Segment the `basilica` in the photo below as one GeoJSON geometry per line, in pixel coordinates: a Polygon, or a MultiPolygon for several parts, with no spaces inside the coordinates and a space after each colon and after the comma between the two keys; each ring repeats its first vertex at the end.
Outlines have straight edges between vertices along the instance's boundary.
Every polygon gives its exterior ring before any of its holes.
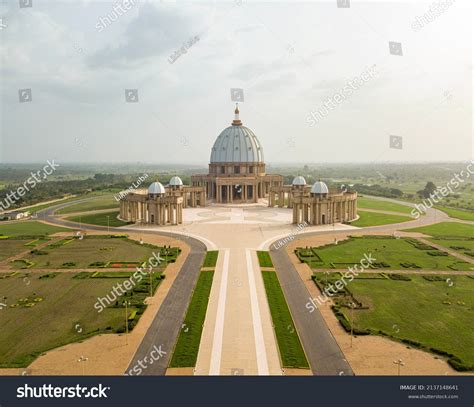
{"type": "Polygon", "coordinates": [[[236,106],[232,123],[219,134],[211,150],[208,174],[195,174],[191,176],[191,186],[184,185],[181,179],[174,175],[165,186],[157,181],[153,182],[148,189],[138,190],[129,193],[120,200],[120,219],[131,222],[161,225],[175,225],[183,223],[183,209],[190,207],[204,207],[209,204],[263,204],[272,207],[287,208],[293,211],[293,224],[299,224],[305,222],[311,225],[329,224],[337,222],[348,222],[357,218],[357,193],[345,190],[330,190],[324,182],[318,181],[312,185],[307,185],[303,176],[296,176],[291,185],[284,185],[282,176],[277,174],[267,174],[264,159],[263,148],[255,134],[242,123],[238,106],[236,106]]]}

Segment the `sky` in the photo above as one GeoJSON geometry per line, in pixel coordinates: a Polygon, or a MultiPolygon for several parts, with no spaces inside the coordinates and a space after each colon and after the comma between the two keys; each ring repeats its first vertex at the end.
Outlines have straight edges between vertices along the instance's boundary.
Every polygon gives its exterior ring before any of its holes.
{"type": "Polygon", "coordinates": [[[3,0],[0,7],[1,95],[0,163],[44,162],[53,159],[61,163],[98,163],[208,164],[213,143],[219,134],[233,119],[232,88],[243,90],[243,100],[239,104],[243,124],[253,130],[263,146],[265,161],[269,163],[294,163],[422,161],[465,161],[473,158],[472,107],[472,0],[438,0],[430,2],[365,2],[350,0],[350,7],[337,7],[337,0],[313,2],[233,1],[183,2],[132,0],[127,11],[126,1],[80,0],[56,1],[40,0],[3,0]],[[126,88],[131,90],[132,102],[126,100],[126,88]]]}

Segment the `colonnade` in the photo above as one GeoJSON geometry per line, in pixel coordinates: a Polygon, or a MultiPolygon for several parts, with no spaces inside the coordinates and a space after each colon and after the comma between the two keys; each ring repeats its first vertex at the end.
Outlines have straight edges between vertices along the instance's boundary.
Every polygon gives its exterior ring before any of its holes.
{"type": "Polygon", "coordinates": [[[357,193],[349,193],[340,196],[324,198],[312,197],[306,197],[297,202],[293,202],[293,223],[298,224],[304,222],[313,225],[329,224],[339,222],[346,222],[351,221],[357,218],[357,193]]]}
{"type": "Polygon", "coordinates": [[[124,199],[120,201],[120,217],[122,220],[136,223],[146,223],[160,225],[164,225],[168,224],[175,225],[183,223],[183,199],[174,197],[160,197],[162,198],[148,199],[124,199]]]}

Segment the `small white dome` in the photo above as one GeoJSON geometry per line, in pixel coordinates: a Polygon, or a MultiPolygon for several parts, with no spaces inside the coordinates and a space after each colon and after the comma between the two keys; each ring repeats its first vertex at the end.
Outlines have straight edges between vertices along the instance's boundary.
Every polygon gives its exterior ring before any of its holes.
{"type": "Polygon", "coordinates": [[[314,183],[311,189],[311,193],[314,194],[328,194],[329,191],[327,186],[324,182],[320,181],[318,181],[314,183]]]}
{"type": "Polygon", "coordinates": [[[302,176],[297,176],[293,179],[292,184],[294,186],[304,186],[306,185],[306,181],[304,177],[302,176]]]}
{"type": "Polygon", "coordinates": [[[183,186],[183,182],[179,176],[174,176],[170,179],[169,184],[171,186],[183,186]]]}
{"type": "Polygon", "coordinates": [[[154,182],[149,186],[148,190],[148,194],[152,194],[154,195],[161,194],[165,194],[166,191],[165,190],[164,186],[159,182],[154,182]]]}

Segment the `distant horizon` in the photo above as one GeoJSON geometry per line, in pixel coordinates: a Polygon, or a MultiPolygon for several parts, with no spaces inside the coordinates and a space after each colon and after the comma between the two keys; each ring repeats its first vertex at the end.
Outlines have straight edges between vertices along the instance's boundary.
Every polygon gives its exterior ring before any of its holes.
{"type": "MultiPolygon", "coordinates": [[[[265,164],[271,166],[280,165],[291,166],[318,165],[330,165],[334,164],[345,165],[369,165],[373,164],[382,165],[403,165],[410,164],[414,165],[419,164],[461,164],[474,161],[474,157],[466,160],[450,160],[442,161],[438,160],[430,161],[385,161],[381,162],[377,161],[359,161],[348,162],[344,161],[308,162],[283,162],[265,161],[265,164]]],[[[115,162],[82,162],[64,161],[66,162],[57,161],[60,165],[95,166],[105,166],[124,165],[131,166],[135,165],[146,166],[164,166],[195,167],[207,167],[209,163],[202,164],[186,163],[181,163],[163,162],[159,163],[149,162],[125,162],[121,161],[115,162]]],[[[32,161],[30,162],[1,162],[0,166],[13,165],[33,165],[42,164],[42,161],[32,161]]]]}

